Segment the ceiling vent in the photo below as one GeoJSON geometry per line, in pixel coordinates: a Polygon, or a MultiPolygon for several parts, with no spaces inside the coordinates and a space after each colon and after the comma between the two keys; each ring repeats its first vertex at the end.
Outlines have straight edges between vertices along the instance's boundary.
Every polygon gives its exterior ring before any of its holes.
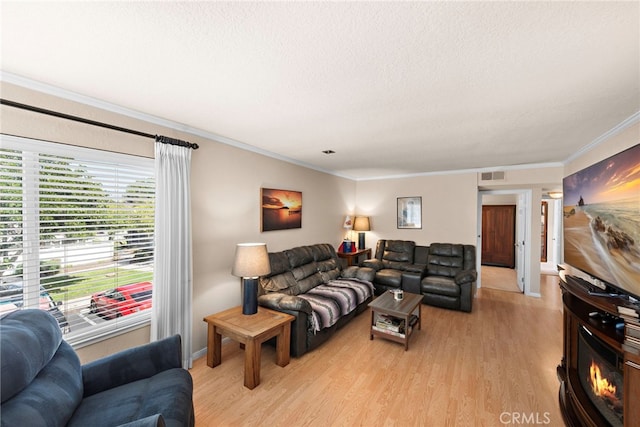
{"type": "Polygon", "coordinates": [[[505,172],[503,171],[494,171],[492,172],[482,172],[481,175],[481,180],[484,181],[504,181],[505,179],[505,172]]]}

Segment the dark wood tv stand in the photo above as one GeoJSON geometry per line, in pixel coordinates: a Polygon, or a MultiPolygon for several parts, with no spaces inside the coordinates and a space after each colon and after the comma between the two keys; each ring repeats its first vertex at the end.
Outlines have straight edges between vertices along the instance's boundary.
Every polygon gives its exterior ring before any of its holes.
{"type": "Polygon", "coordinates": [[[638,307],[630,303],[627,299],[590,295],[587,288],[580,280],[565,274],[560,271],[560,286],[562,291],[564,340],[562,361],[556,369],[560,383],[559,397],[560,407],[565,423],[572,427],[591,426],[595,427],[611,425],[595,408],[582,388],[577,374],[578,354],[578,330],[583,325],[592,333],[624,357],[623,373],[624,381],[624,403],[624,427],[640,426],[640,405],[637,401],[637,396],[640,396],[640,335],[640,321],[632,315],[620,315],[626,309],[638,313],[638,307]],[[601,313],[608,321],[590,316],[593,312],[601,313]],[[624,329],[615,328],[618,322],[624,322],[624,329]]]}

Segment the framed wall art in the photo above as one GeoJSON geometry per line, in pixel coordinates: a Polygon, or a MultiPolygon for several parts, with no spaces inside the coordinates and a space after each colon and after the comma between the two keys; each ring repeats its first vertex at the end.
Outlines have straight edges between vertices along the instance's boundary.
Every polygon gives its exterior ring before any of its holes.
{"type": "Polygon", "coordinates": [[[397,229],[422,229],[421,206],[421,197],[397,197],[397,229]]]}
{"type": "Polygon", "coordinates": [[[301,228],[302,220],[302,192],[296,191],[276,189],[261,188],[261,231],[269,231],[301,228]]]}

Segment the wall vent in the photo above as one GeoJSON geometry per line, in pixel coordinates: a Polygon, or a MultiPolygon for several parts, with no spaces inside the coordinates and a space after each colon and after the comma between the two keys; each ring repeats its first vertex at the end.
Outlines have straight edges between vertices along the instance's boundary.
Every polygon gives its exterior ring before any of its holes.
{"type": "Polygon", "coordinates": [[[495,171],[493,172],[482,172],[481,175],[481,180],[484,181],[504,181],[505,179],[505,172],[503,171],[495,171]]]}

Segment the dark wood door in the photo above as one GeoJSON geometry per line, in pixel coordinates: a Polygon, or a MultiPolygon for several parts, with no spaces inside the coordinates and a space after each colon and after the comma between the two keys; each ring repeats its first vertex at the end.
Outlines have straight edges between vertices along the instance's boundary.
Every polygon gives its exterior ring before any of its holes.
{"type": "Polygon", "coordinates": [[[485,265],[490,265],[514,268],[515,264],[515,219],[516,205],[487,205],[482,207],[482,244],[481,263],[485,265]]]}

